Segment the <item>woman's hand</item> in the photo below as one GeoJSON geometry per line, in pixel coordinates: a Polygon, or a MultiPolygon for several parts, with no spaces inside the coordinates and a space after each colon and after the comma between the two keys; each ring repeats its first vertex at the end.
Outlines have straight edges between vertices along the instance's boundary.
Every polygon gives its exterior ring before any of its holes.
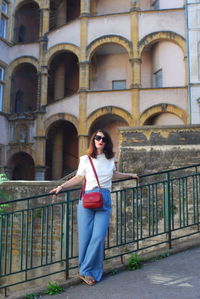
{"type": "Polygon", "coordinates": [[[130,178],[131,176],[134,180],[135,179],[139,180],[139,176],[136,174],[130,174],[130,178]]]}
{"type": "Polygon", "coordinates": [[[63,188],[60,184],[59,186],[49,191],[49,193],[53,193],[57,194],[64,189],[63,188]]]}
{"type": "Polygon", "coordinates": [[[69,180],[63,183],[57,187],[51,190],[49,193],[53,193],[57,195],[60,192],[64,189],[66,189],[72,187],[77,184],[81,182],[83,178],[83,177],[79,175],[76,175],[69,180]]]}

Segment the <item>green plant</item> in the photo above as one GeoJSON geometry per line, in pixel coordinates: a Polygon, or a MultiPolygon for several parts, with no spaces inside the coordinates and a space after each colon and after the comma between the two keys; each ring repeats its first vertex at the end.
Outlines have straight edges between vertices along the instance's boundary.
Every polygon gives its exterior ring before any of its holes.
{"type": "Polygon", "coordinates": [[[40,295],[38,294],[26,294],[24,298],[23,296],[23,299],[36,299],[40,298],[40,295]]]}
{"type": "Polygon", "coordinates": [[[118,272],[118,270],[116,269],[112,269],[110,272],[111,275],[116,275],[118,272]]]}
{"type": "Polygon", "coordinates": [[[134,253],[130,256],[132,257],[128,260],[128,269],[130,270],[134,270],[138,269],[142,267],[142,263],[143,259],[139,257],[138,257],[136,253],[134,253]]]}
{"type": "MultiPolygon", "coordinates": [[[[0,200],[2,201],[6,201],[10,199],[10,197],[6,192],[2,191],[0,191],[0,200]]],[[[0,184],[1,184],[6,181],[8,180],[8,179],[5,174],[0,174],[0,184]]],[[[5,209],[3,208],[9,207],[9,204],[0,204],[0,214],[5,212],[5,209]]]]}
{"type": "Polygon", "coordinates": [[[58,282],[54,282],[53,284],[53,282],[49,282],[48,285],[47,289],[45,293],[51,295],[62,293],[64,289],[62,288],[58,282]]]}
{"type": "Polygon", "coordinates": [[[170,255],[169,252],[164,252],[166,253],[163,253],[150,259],[150,261],[153,261],[151,262],[155,261],[168,257],[170,255]]]}
{"type": "Polygon", "coordinates": [[[169,254],[170,253],[166,252],[164,253],[163,253],[159,255],[160,259],[161,259],[165,258],[169,256],[169,254]]]}
{"type": "Polygon", "coordinates": [[[6,176],[6,174],[2,173],[0,173],[0,184],[3,182],[8,180],[6,176]]]}

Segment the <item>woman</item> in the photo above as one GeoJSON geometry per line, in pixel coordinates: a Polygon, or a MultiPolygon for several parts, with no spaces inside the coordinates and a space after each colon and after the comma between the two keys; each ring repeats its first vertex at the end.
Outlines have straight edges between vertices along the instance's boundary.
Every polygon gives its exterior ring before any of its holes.
{"type": "MultiPolygon", "coordinates": [[[[79,258],[79,278],[81,279],[89,285],[92,285],[101,279],[103,272],[104,244],[105,237],[108,229],[111,211],[111,198],[110,194],[112,182],[112,178],[122,179],[131,177],[135,179],[139,179],[136,174],[118,172],[115,168],[115,164],[112,140],[108,133],[104,130],[97,130],[91,138],[89,146],[88,153],[92,159],[100,184],[102,190],[103,200],[103,208],[97,209],[87,209],[82,206],[82,202],[80,199],[78,206],[78,224],[79,258]]],[[[73,186],[81,182],[84,177],[86,178],[86,185],[85,192],[94,192],[99,190],[95,176],[91,165],[88,156],[86,155],[80,157],[80,161],[76,176],[49,192],[58,194],[62,190],[73,186]]]]}

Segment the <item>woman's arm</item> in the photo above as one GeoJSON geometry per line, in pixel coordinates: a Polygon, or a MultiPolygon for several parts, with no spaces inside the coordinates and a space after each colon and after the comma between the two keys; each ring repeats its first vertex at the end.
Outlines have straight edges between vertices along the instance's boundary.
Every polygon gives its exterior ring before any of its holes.
{"type": "Polygon", "coordinates": [[[113,174],[113,178],[118,179],[123,179],[128,178],[139,179],[139,176],[137,174],[129,173],[121,173],[123,172],[114,171],[113,174]]]}
{"type": "Polygon", "coordinates": [[[55,193],[57,194],[64,189],[69,188],[75,185],[76,185],[82,181],[83,177],[84,176],[76,175],[74,177],[67,181],[55,188],[50,191],[49,193],[55,193]]]}

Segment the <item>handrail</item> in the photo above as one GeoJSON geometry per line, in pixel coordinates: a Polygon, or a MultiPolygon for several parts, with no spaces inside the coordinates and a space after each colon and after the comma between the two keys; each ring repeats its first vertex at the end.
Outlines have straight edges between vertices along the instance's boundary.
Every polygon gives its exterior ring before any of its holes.
{"type": "MultiPolygon", "coordinates": [[[[108,260],[119,257],[122,259],[124,255],[151,248],[165,245],[171,248],[174,241],[200,233],[200,172],[198,168],[200,164],[195,164],[189,166],[141,175],[141,184],[137,183],[133,186],[119,186],[113,189],[112,194],[113,210],[108,234],[105,243],[105,259],[108,260]],[[178,171],[176,176],[170,174],[178,171]],[[150,176],[154,179],[144,179],[150,176]],[[188,169],[193,171],[182,171],[188,169]]],[[[62,196],[57,200],[45,199],[54,195],[49,193],[3,202],[10,204],[20,202],[19,206],[14,205],[10,211],[6,211],[0,214],[0,278],[3,278],[3,283],[0,288],[5,290],[9,287],[62,272],[66,275],[72,270],[78,267],[77,247],[77,237],[76,206],[79,200],[78,195],[79,187],[61,191],[62,196]],[[30,200],[45,198],[39,202],[30,200]],[[39,270],[29,277],[32,270],[36,271],[39,270]]],[[[132,178],[120,180],[114,180],[113,184],[131,180],[132,178]]]]}
{"type": "MultiPolygon", "coordinates": [[[[147,173],[148,174],[139,175],[139,178],[143,178],[151,176],[156,176],[161,174],[165,174],[169,173],[186,169],[188,169],[196,167],[200,167],[200,164],[195,164],[183,167],[182,167],[166,170],[161,171],[157,172],[147,173]]],[[[33,196],[22,198],[12,200],[8,202],[9,201],[0,202],[0,204],[15,203],[13,202],[24,201],[29,200],[37,198],[46,197],[54,194],[46,193],[48,194],[43,194],[35,196],[33,196]]],[[[58,194],[66,193],[66,191],[75,191],[80,190],[81,187],[77,187],[75,188],[70,188],[66,190],[58,192],[60,193],[58,194]]],[[[128,178],[124,179],[121,179],[113,180],[113,184],[114,184],[126,181],[132,180],[132,178],[128,178]]],[[[76,172],[75,170],[74,172],[76,172]]]]}

